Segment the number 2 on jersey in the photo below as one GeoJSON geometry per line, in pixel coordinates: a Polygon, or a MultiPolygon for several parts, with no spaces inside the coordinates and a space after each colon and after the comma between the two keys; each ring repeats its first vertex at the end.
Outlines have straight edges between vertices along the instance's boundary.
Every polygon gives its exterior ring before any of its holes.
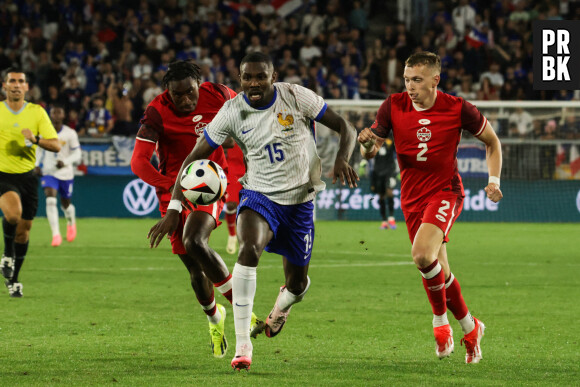
{"type": "Polygon", "coordinates": [[[427,147],[427,143],[419,143],[418,146],[419,149],[421,149],[417,155],[417,161],[426,161],[427,159],[427,157],[422,156],[427,152],[428,148],[427,147]]]}
{"type": "Polygon", "coordinates": [[[283,161],[285,157],[284,156],[283,150],[281,148],[282,144],[280,143],[275,143],[271,145],[270,144],[266,145],[265,148],[268,152],[269,157],[270,161],[272,164],[276,161],[283,161]]]}
{"type": "Polygon", "coordinates": [[[438,209],[438,213],[435,217],[440,221],[445,223],[446,221],[447,214],[446,209],[447,211],[450,207],[450,202],[445,200],[442,200],[441,202],[442,206],[438,209]]]}

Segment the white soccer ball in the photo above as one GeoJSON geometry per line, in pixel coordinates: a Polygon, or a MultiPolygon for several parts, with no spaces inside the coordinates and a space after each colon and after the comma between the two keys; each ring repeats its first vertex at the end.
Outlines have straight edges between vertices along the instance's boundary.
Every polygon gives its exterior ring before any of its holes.
{"type": "Polygon", "coordinates": [[[180,183],[182,187],[182,191],[186,199],[192,203],[198,205],[209,205],[219,200],[225,193],[227,186],[227,178],[224,171],[218,164],[213,161],[205,159],[201,159],[190,163],[184,170],[180,179],[180,183]]]}

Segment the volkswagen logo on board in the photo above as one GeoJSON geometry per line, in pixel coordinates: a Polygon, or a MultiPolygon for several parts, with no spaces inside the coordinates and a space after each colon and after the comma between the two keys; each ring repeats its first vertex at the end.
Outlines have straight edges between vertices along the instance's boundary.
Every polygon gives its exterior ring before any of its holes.
{"type": "Polygon", "coordinates": [[[146,215],[154,211],[158,206],[158,201],[154,187],[153,187],[139,179],[135,179],[127,184],[123,192],[123,202],[128,211],[135,215],[140,216],[146,215]]]}

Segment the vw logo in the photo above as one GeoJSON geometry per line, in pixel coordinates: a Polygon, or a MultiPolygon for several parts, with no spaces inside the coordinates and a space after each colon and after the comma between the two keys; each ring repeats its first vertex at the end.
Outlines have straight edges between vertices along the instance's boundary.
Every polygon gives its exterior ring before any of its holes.
{"type": "Polygon", "coordinates": [[[134,179],[125,186],[123,193],[123,202],[128,211],[135,215],[140,216],[146,215],[154,211],[158,205],[158,201],[154,187],[151,186],[139,179],[134,179]]]}
{"type": "Polygon", "coordinates": [[[580,190],[577,195],[576,202],[577,208],[580,213],[580,190]]]}

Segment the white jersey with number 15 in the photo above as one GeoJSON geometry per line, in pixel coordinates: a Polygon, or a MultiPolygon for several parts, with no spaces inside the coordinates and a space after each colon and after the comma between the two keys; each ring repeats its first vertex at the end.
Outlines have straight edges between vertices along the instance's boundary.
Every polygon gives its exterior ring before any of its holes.
{"type": "Polygon", "coordinates": [[[238,143],[243,152],[247,167],[246,173],[240,181],[244,188],[262,193],[274,202],[285,205],[296,204],[312,200],[317,192],[325,188],[325,184],[321,180],[321,162],[316,150],[314,122],[322,117],[328,107],[323,99],[312,91],[298,85],[280,82],[274,84],[275,92],[273,99],[268,105],[260,108],[251,107],[245,94],[241,93],[231,100],[227,101],[205,130],[205,138],[212,147],[220,146],[229,135],[238,143]]]}

